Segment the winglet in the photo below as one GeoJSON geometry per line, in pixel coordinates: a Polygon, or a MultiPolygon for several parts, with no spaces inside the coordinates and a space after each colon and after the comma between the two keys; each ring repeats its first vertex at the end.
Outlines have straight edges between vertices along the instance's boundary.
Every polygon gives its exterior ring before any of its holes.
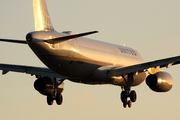
{"type": "Polygon", "coordinates": [[[65,41],[72,39],[73,39],[85,36],[96,33],[98,33],[98,31],[91,31],[93,32],[79,33],[81,34],[70,35],[58,38],[57,38],[46,40],[46,42],[54,44],[57,43],[65,41]]]}

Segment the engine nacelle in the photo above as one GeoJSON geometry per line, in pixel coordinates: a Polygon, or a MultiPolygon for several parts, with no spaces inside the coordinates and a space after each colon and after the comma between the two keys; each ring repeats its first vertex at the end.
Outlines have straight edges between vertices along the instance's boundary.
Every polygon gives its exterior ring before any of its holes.
{"type": "MultiPolygon", "coordinates": [[[[54,90],[53,84],[53,80],[51,78],[47,77],[40,77],[42,78],[38,78],[34,83],[34,88],[39,92],[44,95],[53,94],[54,90]]],[[[57,92],[60,93],[63,91],[64,87],[63,83],[57,87],[57,92]]],[[[55,83],[58,84],[58,83],[59,82],[55,83]]]]}
{"type": "Polygon", "coordinates": [[[152,90],[156,92],[166,92],[170,90],[172,88],[173,84],[173,80],[170,74],[166,72],[157,72],[159,73],[149,75],[146,79],[146,83],[150,88],[152,90]]]}

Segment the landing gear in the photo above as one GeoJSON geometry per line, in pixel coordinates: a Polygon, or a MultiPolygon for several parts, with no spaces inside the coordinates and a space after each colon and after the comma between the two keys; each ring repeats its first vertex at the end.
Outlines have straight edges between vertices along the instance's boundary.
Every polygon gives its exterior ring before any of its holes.
{"type": "Polygon", "coordinates": [[[54,100],[56,101],[57,105],[61,105],[63,100],[62,93],[61,95],[62,90],[61,90],[57,87],[66,79],[62,79],[58,84],[55,77],[53,80],[53,93],[47,95],[47,101],[48,105],[52,105],[54,100]]]}
{"type": "Polygon", "coordinates": [[[127,101],[124,101],[123,103],[123,107],[126,108],[127,104],[127,101]]]}
{"type": "Polygon", "coordinates": [[[128,80],[126,80],[124,76],[122,76],[124,80],[127,84],[127,85],[124,89],[124,86],[122,86],[122,90],[123,90],[121,93],[120,98],[121,96],[121,101],[123,102],[123,106],[125,109],[128,104],[129,109],[132,105],[132,102],[135,102],[137,98],[136,92],[133,90],[131,91],[130,89],[133,82],[134,82],[133,73],[130,74],[128,74],[128,80]],[[129,101],[128,99],[129,97],[129,101]]]}
{"type": "Polygon", "coordinates": [[[132,104],[130,99],[128,102],[128,107],[131,108],[132,104]]]}
{"type": "Polygon", "coordinates": [[[126,90],[125,90],[121,92],[121,101],[123,102],[123,106],[125,109],[128,104],[129,109],[132,105],[132,102],[135,102],[137,98],[136,93],[133,89],[130,93],[126,90]],[[129,97],[130,100],[128,100],[129,97]]]}
{"type": "Polygon", "coordinates": [[[62,104],[63,98],[61,94],[59,92],[56,96],[56,101],[57,105],[61,105],[62,104]]]}
{"type": "Polygon", "coordinates": [[[122,102],[127,101],[127,96],[125,91],[122,91],[121,94],[121,100],[122,102]]]}
{"type": "Polygon", "coordinates": [[[132,102],[135,102],[137,98],[136,92],[133,90],[130,92],[130,98],[132,102]]]}
{"type": "Polygon", "coordinates": [[[61,105],[63,100],[63,98],[61,94],[59,92],[54,98],[51,94],[47,95],[47,103],[48,105],[52,105],[54,100],[56,100],[57,105],[61,105]]]}
{"type": "Polygon", "coordinates": [[[48,105],[52,105],[53,103],[53,98],[51,94],[47,95],[47,101],[48,105]]]}

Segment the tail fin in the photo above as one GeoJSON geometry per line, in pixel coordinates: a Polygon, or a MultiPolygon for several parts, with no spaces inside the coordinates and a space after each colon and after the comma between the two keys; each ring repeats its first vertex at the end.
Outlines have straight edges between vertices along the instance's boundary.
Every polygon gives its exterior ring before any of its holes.
{"type": "Polygon", "coordinates": [[[35,30],[38,31],[55,31],[51,22],[49,14],[47,8],[45,0],[33,0],[34,17],[35,26],[35,30]]]}

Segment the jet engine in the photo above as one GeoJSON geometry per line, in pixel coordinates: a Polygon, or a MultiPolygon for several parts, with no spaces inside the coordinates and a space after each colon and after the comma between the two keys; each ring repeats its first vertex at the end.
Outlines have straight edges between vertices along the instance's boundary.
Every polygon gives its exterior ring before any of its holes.
{"type": "Polygon", "coordinates": [[[157,72],[159,73],[149,75],[146,79],[146,83],[150,88],[152,90],[156,92],[166,92],[170,90],[172,88],[173,84],[173,80],[170,74],[166,72],[157,72]]]}
{"type": "Polygon", "coordinates": [[[58,105],[62,104],[62,96],[61,94],[64,88],[64,84],[62,83],[61,85],[60,82],[56,79],[55,81],[48,77],[41,77],[37,79],[34,83],[34,88],[40,93],[46,96],[47,96],[47,101],[48,105],[52,105],[53,104],[53,100],[57,100],[56,101],[58,105]]]}

